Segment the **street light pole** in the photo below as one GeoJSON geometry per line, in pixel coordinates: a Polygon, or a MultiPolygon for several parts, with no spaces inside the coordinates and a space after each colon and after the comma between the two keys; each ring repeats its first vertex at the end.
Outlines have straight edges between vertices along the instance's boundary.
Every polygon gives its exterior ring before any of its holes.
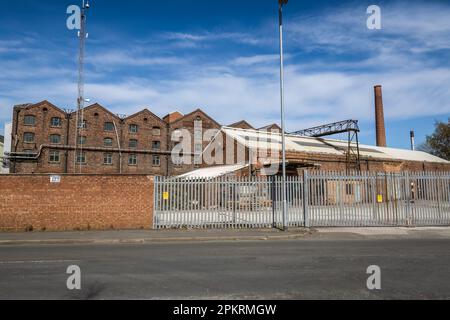
{"type": "Polygon", "coordinates": [[[286,153],[285,120],[284,93],[284,70],[283,47],[283,5],[287,4],[289,0],[278,0],[279,4],[279,23],[280,45],[280,85],[281,107],[281,118],[282,140],[282,197],[283,203],[282,208],[283,230],[287,231],[287,221],[288,217],[287,212],[287,197],[286,174],[286,153]]]}

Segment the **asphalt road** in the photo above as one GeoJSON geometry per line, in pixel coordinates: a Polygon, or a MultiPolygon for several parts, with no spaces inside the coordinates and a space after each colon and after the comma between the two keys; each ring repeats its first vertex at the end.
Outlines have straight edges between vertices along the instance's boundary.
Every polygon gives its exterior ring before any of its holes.
{"type": "Polygon", "coordinates": [[[450,299],[450,240],[336,240],[308,240],[208,243],[183,243],[131,245],[0,246],[0,299],[412,299],[450,299]],[[69,291],[66,287],[68,265],[79,265],[82,272],[82,291],[69,291]],[[368,277],[366,271],[369,265],[378,265],[382,272],[382,289],[374,291],[367,290],[366,282],[368,277]]]}

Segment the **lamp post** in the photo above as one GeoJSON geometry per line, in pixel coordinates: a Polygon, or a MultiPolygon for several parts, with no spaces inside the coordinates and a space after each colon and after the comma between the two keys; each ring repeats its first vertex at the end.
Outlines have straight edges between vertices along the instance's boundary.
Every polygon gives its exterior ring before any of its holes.
{"type": "Polygon", "coordinates": [[[282,201],[283,199],[282,210],[283,230],[287,231],[287,221],[288,217],[287,212],[287,197],[286,174],[286,150],[285,123],[284,90],[284,73],[283,50],[283,5],[287,5],[288,0],[278,0],[279,4],[279,23],[280,45],[280,86],[281,108],[281,118],[282,140],[282,201]]]}

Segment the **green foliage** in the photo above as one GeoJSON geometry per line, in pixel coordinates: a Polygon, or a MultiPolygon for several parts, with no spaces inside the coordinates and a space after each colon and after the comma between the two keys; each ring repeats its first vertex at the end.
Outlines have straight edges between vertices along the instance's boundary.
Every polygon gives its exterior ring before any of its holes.
{"type": "Polygon", "coordinates": [[[435,128],[435,132],[431,136],[427,136],[426,142],[421,146],[421,150],[428,152],[436,156],[450,161],[450,117],[447,123],[443,122],[436,122],[435,128]]]}

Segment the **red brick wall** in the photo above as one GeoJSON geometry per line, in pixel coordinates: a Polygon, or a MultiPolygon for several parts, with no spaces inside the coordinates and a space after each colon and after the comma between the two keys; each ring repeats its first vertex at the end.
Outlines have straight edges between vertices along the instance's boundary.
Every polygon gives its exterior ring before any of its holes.
{"type": "MultiPolygon", "coordinates": [[[[87,162],[81,166],[82,174],[117,174],[121,172],[125,174],[174,175],[185,173],[194,169],[194,165],[174,166],[168,153],[174,145],[170,138],[173,131],[185,128],[194,134],[194,121],[198,118],[202,119],[204,131],[211,129],[219,130],[221,126],[201,110],[197,110],[185,116],[179,113],[174,113],[166,119],[172,123],[168,124],[150,111],[146,109],[124,119],[118,117],[99,104],[94,104],[84,109],[84,119],[87,123],[87,128],[81,132],[86,139],[84,150],[87,162]],[[121,159],[119,155],[117,136],[115,131],[108,132],[104,130],[104,122],[115,122],[120,140],[121,159]],[[112,154],[113,164],[104,164],[104,154],[112,154]],[[129,133],[129,127],[132,123],[138,126],[138,133],[129,133]],[[138,148],[129,148],[130,139],[138,140],[138,148]],[[130,155],[137,155],[137,165],[129,164],[130,155]],[[113,142],[112,148],[104,145],[104,138],[111,138],[113,142]],[[160,142],[160,150],[153,150],[153,142],[160,142]],[[160,156],[160,164],[153,162],[153,156],[160,156]],[[158,135],[154,129],[161,129],[158,135]]],[[[61,109],[47,101],[32,105],[19,105],[14,108],[13,119],[13,151],[18,152],[29,150],[37,154],[43,144],[44,146],[39,158],[34,160],[29,159],[12,161],[10,172],[20,174],[56,174],[80,172],[79,165],[75,168],[75,150],[76,113],[67,114],[61,109]],[[32,126],[23,125],[25,115],[32,115],[36,117],[36,125],[32,126]],[[59,145],[49,146],[51,134],[61,134],[61,141],[59,145]],[[59,151],[60,159],[59,163],[51,163],[49,156],[51,150],[59,151]],[[52,117],[60,117],[62,121],[61,128],[51,128],[50,121],[52,117]],[[26,131],[36,135],[33,143],[23,143],[23,136],[26,131]]],[[[204,147],[210,142],[206,141],[204,147]]]]}
{"type": "Polygon", "coordinates": [[[35,231],[105,230],[112,229],[151,229],[153,222],[153,196],[154,180],[152,176],[136,175],[81,175],[77,176],[69,175],[62,175],[60,184],[51,184],[49,175],[22,176],[14,175],[0,176],[0,231],[24,231],[31,228],[35,231]]]}
{"type": "MultiPolygon", "coordinates": [[[[171,151],[177,143],[172,141],[172,136],[174,131],[184,129],[189,131],[191,136],[191,152],[194,153],[194,141],[195,123],[198,119],[202,121],[203,136],[207,130],[220,130],[221,126],[201,110],[197,110],[192,113],[185,116],[170,124],[168,139],[166,140],[170,141],[169,145],[171,151]]],[[[184,164],[180,166],[172,165],[171,164],[168,176],[175,176],[179,175],[195,170],[196,166],[192,163],[193,164],[184,164]]],[[[203,141],[203,150],[208,145],[210,141],[203,141]]],[[[190,160],[194,161],[193,156],[190,160]]]]}
{"type": "MultiPolygon", "coordinates": [[[[47,101],[33,105],[18,107],[14,108],[13,118],[12,149],[15,152],[22,152],[29,150],[34,153],[38,153],[40,149],[41,145],[50,145],[50,135],[55,134],[61,136],[61,141],[59,145],[65,145],[67,140],[67,116],[65,112],[53,105],[47,101]],[[24,142],[24,132],[35,133],[35,140],[31,143],[24,142]],[[30,126],[24,124],[25,116],[36,116],[36,124],[30,126]],[[61,119],[61,127],[51,127],[51,119],[54,117],[61,119]]],[[[39,162],[16,162],[12,164],[12,171],[23,173],[64,173],[65,153],[60,151],[60,163],[49,163],[49,150],[45,149],[39,162]]]]}

